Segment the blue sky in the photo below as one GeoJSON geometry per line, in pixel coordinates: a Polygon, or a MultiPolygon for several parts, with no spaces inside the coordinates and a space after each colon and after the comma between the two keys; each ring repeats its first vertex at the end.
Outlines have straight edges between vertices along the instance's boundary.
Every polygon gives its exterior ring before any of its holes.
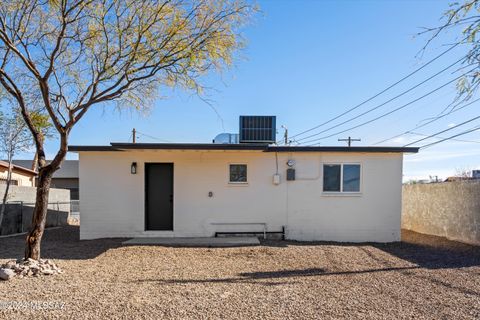
{"type": "MultiPolygon", "coordinates": [[[[442,13],[448,8],[448,1],[303,1],[299,0],[291,1],[257,1],[263,12],[243,31],[248,44],[232,69],[220,75],[212,74],[205,79],[206,85],[214,87],[208,94],[221,119],[211,107],[191,93],[180,91],[160,91],[164,98],[158,100],[148,116],[125,110],[119,112],[107,106],[92,109],[71,133],[70,145],[103,145],[111,142],[127,141],[133,128],[146,135],[139,135],[139,142],[210,142],[215,135],[222,132],[237,132],[238,116],[242,114],[276,115],[280,135],[280,125],[286,125],[292,135],[324,122],[375,94],[446,49],[443,44],[449,41],[449,35],[432,44],[421,57],[416,56],[428,38],[414,36],[424,27],[437,26],[442,13]]],[[[480,134],[476,132],[459,138],[473,142],[451,141],[426,149],[419,154],[405,156],[404,179],[425,178],[432,174],[443,177],[453,174],[459,169],[480,168],[480,134]]],[[[355,145],[369,145],[412,128],[423,120],[436,115],[454,99],[455,88],[452,84],[412,105],[381,120],[321,141],[321,145],[340,145],[337,139],[349,136],[363,140],[355,145]]],[[[347,119],[385,101],[428,77],[458,59],[463,49],[459,48],[443,57],[418,74],[337,122],[347,119]]],[[[364,117],[328,132],[333,133],[370,119],[406,103],[456,77],[450,72],[445,72],[412,92],[364,117]]],[[[431,134],[478,115],[480,102],[418,130],[418,134],[431,134]]],[[[407,135],[387,142],[382,145],[403,145],[422,136],[407,135]]],[[[48,141],[47,152],[52,155],[57,146],[57,141],[48,141]]],[[[448,136],[479,124],[479,121],[443,135],[448,136]]],[[[436,141],[432,139],[422,143],[436,141]]]]}

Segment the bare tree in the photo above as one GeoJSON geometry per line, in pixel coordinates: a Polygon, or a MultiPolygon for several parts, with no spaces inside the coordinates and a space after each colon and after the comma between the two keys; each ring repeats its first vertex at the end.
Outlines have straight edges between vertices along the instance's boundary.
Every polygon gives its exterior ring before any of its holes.
{"type": "Polygon", "coordinates": [[[6,179],[6,184],[5,191],[2,198],[2,203],[0,209],[0,231],[6,208],[6,203],[8,199],[9,191],[12,179],[13,164],[12,161],[16,153],[26,151],[32,148],[33,142],[31,135],[25,123],[19,114],[15,114],[11,116],[7,116],[0,112],[0,155],[5,156],[8,163],[8,167],[6,179]]]}
{"type": "Polygon", "coordinates": [[[213,69],[218,71],[231,64],[237,50],[244,45],[238,29],[250,18],[254,8],[243,0],[165,0],[149,1],[127,0],[56,0],[48,1],[26,0],[4,0],[0,5],[0,84],[16,101],[23,117],[34,138],[38,159],[39,174],[36,198],[31,227],[26,240],[25,258],[40,259],[40,244],[45,224],[50,184],[53,173],[60,168],[67,152],[69,135],[74,127],[93,106],[103,104],[110,106],[134,108],[138,110],[148,107],[157,95],[159,88],[166,86],[173,87],[177,86],[201,93],[201,77],[213,69]],[[41,135],[32,122],[30,107],[39,103],[44,107],[60,141],[58,149],[52,161],[47,164],[41,135]]]}
{"type": "Polygon", "coordinates": [[[465,180],[466,179],[470,179],[472,176],[472,170],[469,168],[456,168],[454,176],[461,179],[465,180]]]}

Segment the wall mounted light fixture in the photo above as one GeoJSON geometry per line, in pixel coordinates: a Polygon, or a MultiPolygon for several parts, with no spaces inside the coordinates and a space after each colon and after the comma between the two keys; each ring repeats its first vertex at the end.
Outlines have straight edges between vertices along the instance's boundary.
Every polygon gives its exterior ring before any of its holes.
{"type": "Polygon", "coordinates": [[[137,172],[137,164],[136,162],[132,162],[131,167],[131,174],[136,174],[137,172]]]}

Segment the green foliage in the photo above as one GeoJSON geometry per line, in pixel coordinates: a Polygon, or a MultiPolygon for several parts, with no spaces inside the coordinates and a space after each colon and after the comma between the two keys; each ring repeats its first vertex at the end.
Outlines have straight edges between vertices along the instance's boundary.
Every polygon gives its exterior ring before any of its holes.
{"type": "Polygon", "coordinates": [[[48,115],[44,113],[38,111],[34,111],[30,113],[31,119],[36,130],[42,134],[43,138],[51,138],[53,135],[53,126],[48,115]]]}

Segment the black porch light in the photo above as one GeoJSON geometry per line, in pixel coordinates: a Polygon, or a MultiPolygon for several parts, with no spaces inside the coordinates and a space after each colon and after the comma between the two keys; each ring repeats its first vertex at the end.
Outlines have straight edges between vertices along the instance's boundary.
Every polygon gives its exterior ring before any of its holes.
{"type": "Polygon", "coordinates": [[[136,162],[132,162],[131,167],[131,174],[136,174],[137,172],[137,164],[136,162]]]}

